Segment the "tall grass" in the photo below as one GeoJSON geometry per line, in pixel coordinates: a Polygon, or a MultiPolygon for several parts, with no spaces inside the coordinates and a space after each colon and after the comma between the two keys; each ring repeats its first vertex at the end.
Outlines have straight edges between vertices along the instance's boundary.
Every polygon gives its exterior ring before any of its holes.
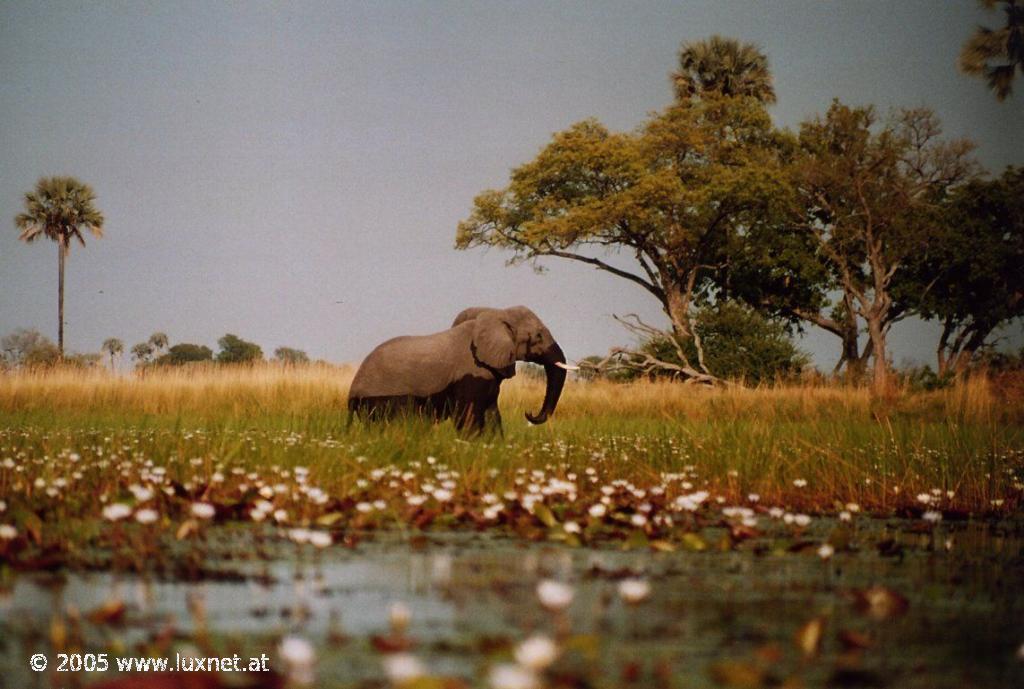
{"type": "Polygon", "coordinates": [[[461,439],[449,423],[436,427],[412,420],[381,427],[347,426],[346,394],[354,372],[348,366],[254,367],[208,367],[150,370],[143,376],[72,370],[0,375],[0,428],[10,439],[19,431],[18,450],[46,455],[88,440],[93,429],[135,442],[143,430],[143,449],[154,458],[214,455],[255,466],[309,466],[326,484],[345,489],[352,481],[353,458],[361,454],[372,464],[401,464],[435,454],[460,471],[468,486],[487,490],[512,481],[516,469],[567,463],[578,468],[598,460],[628,480],[655,482],[659,474],[694,465],[702,479],[729,500],[744,500],[753,492],[774,503],[809,509],[827,509],[848,501],[884,511],[914,507],[916,493],[934,489],[954,493],[949,505],[976,511],[1016,509],[1024,476],[1024,411],[1019,403],[1006,403],[985,379],[975,379],[950,389],[926,393],[902,390],[882,399],[859,387],[819,386],[715,389],[664,382],[614,383],[569,381],[555,416],[545,426],[528,427],[522,412],[537,410],[543,397],[543,381],[520,376],[504,385],[501,401],[505,436],[461,439]],[[806,489],[793,484],[806,479],[806,489]]]}

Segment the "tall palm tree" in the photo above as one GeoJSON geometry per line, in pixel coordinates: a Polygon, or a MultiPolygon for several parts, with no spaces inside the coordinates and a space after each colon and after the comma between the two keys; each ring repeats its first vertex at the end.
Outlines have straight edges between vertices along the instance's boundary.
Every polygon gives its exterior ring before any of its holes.
{"type": "Polygon", "coordinates": [[[123,342],[117,338],[109,338],[103,342],[101,350],[108,353],[110,357],[111,367],[113,373],[115,370],[115,365],[114,358],[122,353],[124,349],[123,342]]]}
{"type": "Polygon", "coordinates": [[[1024,3],[1017,0],[979,0],[987,10],[994,10],[1000,3],[1006,16],[1006,25],[998,30],[980,26],[962,48],[959,58],[959,67],[964,73],[974,76],[982,76],[999,101],[1004,101],[1011,93],[1013,80],[1018,69],[1024,75],[1024,3]]]}
{"type": "Polygon", "coordinates": [[[164,333],[159,331],[153,333],[147,342],[154,348],[157,354],[167,347],[169,340],[168,336],[164,333]]]}
{"type": "Polygon", "coordinates": [[[771,72],[769,68],[767,56],[754,44],[740,42],[735,39],[714,35],[708,39],[684,44],[680,50],[679,67],[671,76],[677,99],[685,100],[713,92],[725,95],[743,95],[755,97],[765,103],[770,104],[776,101],[771,72]]]}
{"type": "Polygon", "coordinates": [[[15,217],[15,225],[21,232],[19,239],[30,243],[43,236],[57,242],[59,267],[58,284],[58,348],[62,358],[64,351],[64,285],[65,261],[72,239],[76,239],[85,247],[83,233],[88,232],[98,238],[103,236],[104,217],[94,204],[96,197],[92,188],[72,177],[40,178],[34,190],[25,194],[24,201],[26,210],[15,217]]]}

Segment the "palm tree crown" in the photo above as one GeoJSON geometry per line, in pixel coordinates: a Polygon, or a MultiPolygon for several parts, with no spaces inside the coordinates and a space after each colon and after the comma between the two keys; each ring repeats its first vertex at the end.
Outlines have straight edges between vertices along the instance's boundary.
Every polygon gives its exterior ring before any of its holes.
{"type": "Polygon", "coordinates": [[[19,239],[29,244],[42,236],[57,242],[59,270],[58,279],[58,347],[62,357],[64,349],[64,263],[72,238],[85,247],[84,233],[88,232],[98,238],[103,236],[104,217],[95,205],[96,196],[92,188],[72,177],[51,177],[39,179],[33,191],[26,193],[24,199],[25,211],[15,216],[15,225],[21,232],[19,239]]]}
{"type": "Polygon", "coordinates": [[[959,58],[959,67],[966,74],[985,77],[988,87],[992,90],[999,101],[1005,100],[1011,93],[1013,80],[1018,69],[1024,74],[1024,3],[1012,0],[980,0],[985,9],[994,10],[998,3],[1003,5],[1003,10],[1006,16],[1006,25],[998,30],[980,26],[962,48],[959,58]]]}
{"type": "Polygon", "coordinates": [[[773,82],[766,55],[755,45],[716,35],[708,39],[684,44],[681,49],[679,57],[680,68],[671,75],[677,99],[685,100],[713,92],[729,96],[752,96],[765,103],[774,103],[776,99],[773,82]]]}
{"type": "Polygon", "coordinates": [[[30,243],[42,236],[63,243],[66,250],[73,238],[85,247],[83,232],[87,231],[97,238],[103,237],[103,216],[94,204],[96,197],[91,187],[72,177],[53,177],[39,179],[33,192],[26,193],[24,199],[26,210],[15,217],[15,224],[21,231],[20,239],[30,243]]]}

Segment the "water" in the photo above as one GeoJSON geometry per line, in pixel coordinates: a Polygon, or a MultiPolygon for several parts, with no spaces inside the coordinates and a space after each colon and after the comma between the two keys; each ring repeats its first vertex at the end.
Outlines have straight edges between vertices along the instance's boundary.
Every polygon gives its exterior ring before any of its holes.
{"type": "MultiPolygon", "coordinates": [[[[275,650],[282,635],[298,635],[316,647],[316,686],[380,686],[384,679],[379,648],[395,641],[388,629],[388,606],[400,600],[412,610],[411,648],[433,675],[458,678],[472,686],[485,686],[489,667],[510,660],[514,645],[536,631],[557,638],[564,653],[544,677],[558,686],[707,686],[1024,687],[1024,662],[1015,657],[1024,639],[1024,544],[1019,526],[949,524],[932,534],[912,532],[916,524],[862,520],[854,541],[859,550],[820,560],[813,546],[791,553],[792,539],[759,538],[736,550],[718,551],[712,529],[704,534],[712,547],[706,552],[658,552],[564,547],[474,534],[378,535],[352,549],[336,546],[325,551],[252,537],[240,529],[222,529],[206,545],[206,579],[195,582],[106,573],[18,574],[0,599],[0,684],[12,687],[76,687],[115,677],[113,673],[55,673],[53,638],[82,652],[136,654],[140,645],[172,655],[183,648],[209,655],[272,655],[271,668],[285,669],[275,650]],[[550,613],[537,604],[536,583],[545,577],[570,582],[577,594],[565,615],[550,613]],[[872,615],[857,606],[857,591],[879,584],[907,599],[907,611],[872,615]],[[618,581],[640,575],[652,583],[651,597],[632,607],[618,598],[618,581]],[[86,620],[87,614],[112,599],[125,602],[126,610],[118,625],[86,620]],[[46,672],[31,672],[27,661],[33,653],[46,653],[51,663],[46,672]],[[821,641],[803,652],[797,639],[809,644],[807,624],[821,624],[821,641]],[[875,544],[891,540],[882,556],[875,544]]],[[[835,524],[819,519],[808,537],[829,533],[835,524]]]]}

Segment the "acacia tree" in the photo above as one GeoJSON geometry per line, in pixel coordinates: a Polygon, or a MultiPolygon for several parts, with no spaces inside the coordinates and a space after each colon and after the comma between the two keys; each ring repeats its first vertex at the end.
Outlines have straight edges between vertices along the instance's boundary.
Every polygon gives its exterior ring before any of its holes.
{"type": "Polygon", "coordinates": [[[1001,5],[1006,19],[1005,26],[995,29],[980,26],[962,48],[958,63],[961,71],[969,75],[983,77],[999,101],[1003,101],[1011,94],[1013,81],[1018,71],[1024,74],[1024,3],[1017,0],[981,0],[981,5],[990,11],[1001,5]]]}
{"type": "Polygon", "coordinates": [[[897,298],[926,317],[938,319],[943,325],[936,352],[939,376],[954,372],[961,376],[978,353],[990,343],[992,334],[1005,323],[1024,316],[1024,210],[1024,168],[1010,167],[998,178],[973,181],[956,190],[945,210],[946,222],[937,229],[942,234],[926,251],[914,256],[896,288],[897,298]]]}
{"type": "Polygon", "coordinates": [[[702,349],[693,321],[697,301],[713,289],[713,278],[727,257],[726,249],[736,232],[770,222],[789,192],[779,151],[786,148],[786,137],[774,129],[762,101],[752,96],[730,96],[705,92],[701,97],[677,102],[632,133],[612,133],[595,120],[583,121],[556,135],[534,160],[513,170],[508,188],[484,192],[475,198],[472,214],[458,226],[456,246],[461,249],[477,246],[497,246],[513,251],[512,263],[554,257],[584,263],[638,285],[659,301],[671,324],[681,363],[677,371],[690,380],[709,381],[714,379],[702,362],[702,349]],[[603,250],[612,250],[634,259],[635,269],[621,268],[593,254],[603,250]],[[687,357],[684,344],[695,344],[696,362],[687,357]]]}
{"type": "Polygon", "coordinates": [[[977,166],[969,156],[974,146],[966,140],[942,141],[939,120],[927,109],[904,110],[884,126],[878,129],[872,107],[852,108],[835,101],[825,116],[803,123],[799,134],[801,153],[792,169],[803,213],[793,230],[809,239],[818,258],[823,261],[841,294],[836,311],[848,318],[851,313],[864,323],[874,367],[873,381],[877,390],[887,386],[888,367],[886,338],[891,325],[914,312],[906,304],[894,300],[893,286],[914,256],[924,253],[937,239],[936,227],[941,226],[941,207],[951,191],[974,175],[977,166]]]}
{"type": "Polygon", "coordinates": [[[88,232],[98,238],[103,236],[104,217],[95,206],[96,197],[92,188],[72,177],[40,178],[32,192],[26,193],[24,199],[25,211],[15,216],[15,226],[22,231],[18,239],[30,243],[43,236],[56,242],[58,246],[58,349],[61,358],[64,354],[64,287],[65,261],[72,239],[76,239],[84,248],[85,244],[83,233],[88,232]]]}

